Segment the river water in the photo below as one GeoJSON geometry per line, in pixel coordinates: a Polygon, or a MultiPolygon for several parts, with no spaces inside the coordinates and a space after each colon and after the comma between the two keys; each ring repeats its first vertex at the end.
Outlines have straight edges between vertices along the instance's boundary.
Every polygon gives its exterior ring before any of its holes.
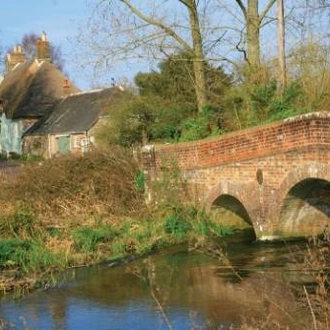
{"type": "Polygon", "coordinates": [[[261,318],[294,323],[298,326],[292,328],[301,329],[297,323],[307,313],[299,307],[296,288],[303,285],[309,286],[313,279],[302,271],[302,254],[306,247],[306,242],[259,243],[241,240],[195,249],[190,250],[185,246],[180,246],[127,263],[115,266],[107,264],[94,267],[75,269],[67,272],[65,277],[56,287],[45,290],[38,290],[19,299],[2,298],[0,308],[0,318],[3,319],[2,329],[128,329],[132,330],[179,329],[228,329],[233,325],[261,318]]]}

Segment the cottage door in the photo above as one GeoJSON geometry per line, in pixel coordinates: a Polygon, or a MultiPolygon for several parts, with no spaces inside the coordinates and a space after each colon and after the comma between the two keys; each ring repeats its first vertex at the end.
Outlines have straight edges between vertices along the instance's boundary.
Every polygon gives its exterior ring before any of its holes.
{"type": "Polygon", "coordinates": [[[65,154],[70,152],[70,136],[60,136],[56,138],[57,144],[57,152],[61,154],[65,154]]]}

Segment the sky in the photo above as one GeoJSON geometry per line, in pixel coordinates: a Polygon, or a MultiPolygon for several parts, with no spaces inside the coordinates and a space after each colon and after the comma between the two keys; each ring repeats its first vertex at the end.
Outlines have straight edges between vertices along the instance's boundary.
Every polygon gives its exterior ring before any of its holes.
{"type": "MultiPolygon", "coordinates": [[[[64,73],[67,73],[69,77],[80,89],[84,91],[95,88],[95,77],[91,68],[83,68],[80,66],[81,62],[75,57],[77,43],[76,39],[79,32],[79,27],[86,23],[91,14],[91,8],[87,3],[97,3],[97,0],[1,0],[0,42],[0,46],[6,50],[11,47],[19,43],[24,34],[33,32],[41,35],[42,31],[46,32],[49,41],[55,46],[60,46],[64,60],[64,73]]],[[[116,81],[121,81],[126,80],[131,83],[137,72],[142,71],[147,72],[154,68],[150,65],[145,67],[146,62],[140,61],[131,65],[127,62],[117,65],[111,69],[111,71],[101,73],[109,78],[107,84],[111,84],[110,77],[114,77],[116,81]]],[[[178,11],[177,2],[173,0],[168,2],[173,3],[174,14],[178,11]]],[[[268,36],[266,39],[271,41],[272,47],[276,44],[275,40],[268,36]]],[[[146,0],[141,0],[145,4],[149,2],[146,0]]],[[[226,0],[228,1],[232,3],[232,0],[226,0]]],[[[161,4],[165,2],[160,1],[161,4]]]]}
{"type": "MultiPolygon", "coordinates": [[[[82,70],[74,57],[75,39],[78,33],[80,25],[87,20],[90,15],[90,10],[85,0],[23,0],[15,1],[6,0],[1,2],[0,44],[5,50],[19,43],[24,34],[32,32],[41,35],[42,31],[45,31],[48,39],[55,46],[60,46],[65,61],[64,68],[64,72],[68,73],[69,77],[80,89],[85,90],[91,89],[89,77],[91,76],[86,70],[82,70]]],[[[125,76],[125,69],[119,70],[113,75],[125,76]]]]}

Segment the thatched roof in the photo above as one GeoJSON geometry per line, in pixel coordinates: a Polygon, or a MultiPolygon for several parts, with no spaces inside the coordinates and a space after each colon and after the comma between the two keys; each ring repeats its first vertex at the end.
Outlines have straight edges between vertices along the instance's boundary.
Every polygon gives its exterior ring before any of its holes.
{"type": "Polygon", "coordinates": [[[3,103],[3,107],[7,117],[12,119],[21,118],[36,118],[41,117],[48,113],[50,107],[63,96],[64,90],[63,86],[67,80],[69,88],[66,89],[65,93],[74,93],[80,90],[54,65],[47,61],[41,61],[35,60],[33,61],[17,64],[14,69],[7,74],[0,85],[0,99],[3,103]]]}
{"type": "Polygon", "coordinates": [[[55,104],[51,111],[50,115],[46,116],[31,127],[24,135],[66,134],[83,133],[89,130],[97,121],[102,113],[112,101],[122,93],[118,88],[114,87],[115,88],[110,88],[74,94],[63,98],[55,104]]]}

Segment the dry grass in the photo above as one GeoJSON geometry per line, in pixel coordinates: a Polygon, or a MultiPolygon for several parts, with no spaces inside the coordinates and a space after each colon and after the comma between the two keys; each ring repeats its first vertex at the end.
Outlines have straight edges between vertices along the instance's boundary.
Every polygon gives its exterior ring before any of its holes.
{"type": "Polygon", "coordinates": [[[45,275],[45,281],[55,271],[68,267],[95,263],[109,257],[111,253],[111,243],[109,238],[103,249],[98,240],[104,239],[100,230],[120,227],[125,218],[133,216],[137,219],[144,209],[144,195],[137,190],[135,178],[139,170],[138,164],[127,151],[118,148],[109,150],[91,153],[83,157],[66,156],[36,163],[23,163],[10,171],[12,175],[2,175],[6,170],[4,166],[0,172],[2,176],[2,188],[0,192],[1,209],[0,224],[1,247],[4,254],[0,264],[1,273],[7,275],[0,278],[0,291],[11,291],[22,286],[33,287],[40,277],[45,275]],[[97,239],[92,247],[98,243],[98,248],[94,251],[80,251],[76,246],[75,233],[82,228],[87,228],[91,237],[87,236],[79,239],[97,239]],[[14,250],[17,245],[21,254],[17,255],[14,250]]]}
{"type": "Polygon", "coordinates": [[[19,201],[31,206],[44,222],[51,225],[59,225],[62,219],[70,220],[77,219],[87,222],[90,217],[108,217],[112,219],[138,211],[143,204],[143,196],[136,190],[135,177],[139,170],[131,154],[121,149],[113,149],[102,152],[95,152],[83,157],[66,156],[38,163],[27,163],[21,166],[18,174],[3,181],[3,188],[0,193],[0,199],[2,206],[2,212],[11,213],[15,203],[19,201]]]}

